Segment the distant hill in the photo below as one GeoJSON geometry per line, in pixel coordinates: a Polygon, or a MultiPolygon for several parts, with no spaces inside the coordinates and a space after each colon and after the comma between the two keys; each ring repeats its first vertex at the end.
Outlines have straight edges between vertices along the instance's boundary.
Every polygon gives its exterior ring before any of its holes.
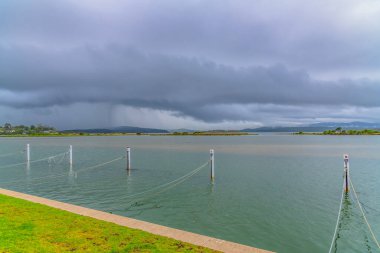
{"type": "Polygon", "coordinates": [[[311,127],[325,127],[334,128],[341,127],[345,129],[379,129],[380,127],[380,123],[359,122],[348,122],[344,123],[332,122],[326,122],[324,123],[317,123],[309,125],[311,127]]]}
{"type": "Polygon", "coordinates": [[[304,126],[302,127],[263,127],[251,129],[247,128],[248,129],[244,129],[240,130],[243,132],[322,132],[326,130],[330,130],[334,128],[320,127],[314,127],[304,126]]]}
{"type": "MultiPolygon", "coordinates": [[[[369,129],[380,130],[380,123],[358,122],[324,122],[322,123],[316,123],[308,125],[303,126],[289,127],[280,126],[274,127],[270,127],[248,128],[240,130],[229,130],[229,132],[292,132],[322,132],[328,130],[333,130],[339,127],[348,130],[358,130],[369,129]]],[[[107,128],[78,129],[60,131],[67,133],[169,133],[180,132],[178,133],[186,132],[190,133],[197,132],[197,130],[185,129],[175,129],[169,130],[150,128],[145,128],[130,126],[117,126],[119,127],[107,128]]],[[[207,132],[222,132],[226,130],[210,130],[207,132]]]]}
{"type": "Polygon", "coordinates": [[[80,129],[66,130],[60,132],[69,133],[169,133],[169,131],[161,129],[148,128],[144,128],[131,126],[117,126],[119,127],[108,128],[104,128],[84,129],[80,129]]]}
{"type": "Polygon", "coordinates": [[[177,132],[181,133],[185,132],[192,133],[192,132],[196,132],[198,130],[194,130],[182,128],[180,129],[172,129],[168,131],[172,133],[177,132]]]}
{"type": "Polygon", "coordinates": [[[358,122],[325,122],[321,123],[317,123],[304,126],[290,127],[264,127],[249,129],[251,128],[244,129],[240,131],[247,132],[322,132],[328,130],[333,130],[339,127],[348,130],[353,129],[351,130],[370,129],[380,129],[380,123],[358,122]]]}

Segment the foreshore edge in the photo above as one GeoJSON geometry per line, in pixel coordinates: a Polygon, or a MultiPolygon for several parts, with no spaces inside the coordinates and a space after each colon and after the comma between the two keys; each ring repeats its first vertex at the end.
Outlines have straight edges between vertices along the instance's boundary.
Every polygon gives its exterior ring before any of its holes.
{"type": "Polygon", "coordinates": [[[219,239],[185,231],[135,219],[109,213],[58,201],[36,196],[14,191],[0,188],[0,194],[9,196],[48,206],[80,215],[89,217],[113,223],[119,225],[141,230],[154,234],[167,237],[181,241],[223,252],[236,253],[273,253],[273,252],[245,245],[219,239]]]}

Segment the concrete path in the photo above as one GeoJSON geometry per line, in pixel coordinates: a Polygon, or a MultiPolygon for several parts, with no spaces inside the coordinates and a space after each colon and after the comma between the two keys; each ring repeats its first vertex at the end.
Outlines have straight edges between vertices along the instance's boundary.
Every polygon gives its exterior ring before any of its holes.
{"type": "Polygon", "coordinates": [[[22,193],[0,188],[0,194],[22,199],[67,211],[77,214],[90,217],[101,220],[136,229],[139,229],[150,233],[175,239],[181,241],[193,244],[224,252],[235,253],[272,253],[269,251],[263,250],[240,244],[205,236],[181,230],[167,227],[118,215],[116,215],[79,206],[61,202],[44,198],[22,193]]]}

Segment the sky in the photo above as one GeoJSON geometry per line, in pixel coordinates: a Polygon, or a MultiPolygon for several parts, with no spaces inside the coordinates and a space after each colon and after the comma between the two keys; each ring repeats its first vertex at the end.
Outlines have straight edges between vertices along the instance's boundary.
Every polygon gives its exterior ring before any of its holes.
{"type": "Polygon", "coordinates": [[[380,0],[324,0],[316,1],[294,0],[136,0],[65,0],[1,0],[0,5],[0,124],[7,122],[15,124],[46,124],[62,129],[106,127],[125,125],[156,128],[225,129],[253,128],[263,126],[294,126],[320,122],[380,121],[380,0]]]}

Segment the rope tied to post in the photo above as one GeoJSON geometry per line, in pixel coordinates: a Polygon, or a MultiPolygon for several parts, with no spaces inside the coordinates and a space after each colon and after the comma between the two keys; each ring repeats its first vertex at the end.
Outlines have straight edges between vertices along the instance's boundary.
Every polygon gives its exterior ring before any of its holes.
{"type": "Polygon", "coordinates": [[[342,195],[340,204],[339,209],[338,216],[332,241],[330,246],[329,253],[331,253],[333,247],[336,242],[337,238],[337,235],[338,227],[341,215],[343,201],[344,193],[348,194],[349,189],[349,185],[350,185],[355,197],[358,206],[360,210],[362,216],[372,237],[373,240],[378,248],[379,249],[380,249],[380,245],[378,240],[375,235],[369,222],[366,216],[361,203],[359,199],[358,195],[352,182],[349,172],[349,158],[348,154],[344,154],[344,174],[343,176],[344,180],[342,190],[342,195]]]}
{"type": "Polygon", "coordinates": [[[43,158],[31,161],[21,162],[22,163],[17,163],[1,166],[0,169],[14,167],[18,166],[23,165],[45,161],[51,162],[53,159],[61,156],[65,156],[67,153],[68,152],[64,152],[56,155],[50,156],[43,158]]]}
{"type": "MultiPolygon", "coordinates": [[[[94,169],[114,162],[122,159],[126,157],[122,156],[119,156],[121,157],[118,157],[109,161],[98,164],[88,167],[80,169],[79,170],[75,172],[75,174],[80,173],[94,169]]],[[[29,181],[41,180],[46,179],[50,179],[62,177],[69,175],[66,173],[58,173],[60,174],[56,174],[45,176],[29,179],[29,181]]],[[[27,181],[26,179],[22,179],[24,180],[18,180],[10,181],[0,184],[4,185],[27,181]]],[[[46,182],[37,182],[36,184],[32,184],[35,185],[42,184],[46,182]]],[[[53,158],[51,156],[47,158],[45,158],[45,160],[51,158],[49,159],[53,158]]],[[[64,155],[67,155],[67,152],[65,152],[66,154],[64,155]]]]}
{"type": "Polygon", "coordinates": [[[118,157],[109,161],[108,161],[98,164],[88,167],[80,169],[74,173],[77,173],[75,174],[80,173],[90,170],[112,163],[122,159],[126,157],[125,156],[121,156],[119,157],[118,157]]]}
{"type": "Polygon", "coordinates": [[[380,249],[380,245],[378,240],[375,235],[370,225],[360,202],[358,196],[351,179],[350,180],[350,184],[355,197],[360,210],[363,218],[366,224],[373,239],[373,240],[379,249],[380,249]]]}
{"type": "Polygon", "coordinates": [[[344,190],[345,185],[345,181],[343,181],[342,190],[341,198],[339,208],[336,224],[334,232],[331,243],[329,250],[329,253],[333,252],[332,251],[332,249],[336,242],[336,237],[340,220],[343,202],[345,189],[344,190]]]}
{"type": "Polygon", "coordinates": [[[190,172],[176,179],[171,181],[154,187],[144,191],[134,194],[125,196],[119,199],[121,200],[126,199],[133,198],[137,196],[143,195],[147,193],[153,192],[157,190],[159,190],[163,188],[170,187],[170,188],[164,190],[167,190],[185,181],[200,171],[209,164],[210,161],[207,161],[207,162],[198,167],[190,172]]]}
{"type": "MultiPolygon", "coordinates": [[[[208,165],[209,165],[211,161],[210,159],[205,163],[186,174],[176,179],[171,181],[154,187],[150,189],[133,194],[124,196],[125,197],[118,198],[119,201],[125,200],[129,200],[126,202],[120,204],[122,205],[129,204],[133,202],[135,203],[128,207],[130,208],[140,202],[138,201],[146,200],[171,189],[191,178],[193,176],[199,172],[208,165]]],[[[100,202],[100,204],[105,204],[108,202],[106,201],[102,201],[104,202],[100,202]]]]}
{"type": "Polygon", "coordinates": [[[0,154],[0,157],[7,157],[17,155],[17,154],[21,154],[25,152],[23,149],[22,151],[12,152],[13,153],[0,154]]]}

